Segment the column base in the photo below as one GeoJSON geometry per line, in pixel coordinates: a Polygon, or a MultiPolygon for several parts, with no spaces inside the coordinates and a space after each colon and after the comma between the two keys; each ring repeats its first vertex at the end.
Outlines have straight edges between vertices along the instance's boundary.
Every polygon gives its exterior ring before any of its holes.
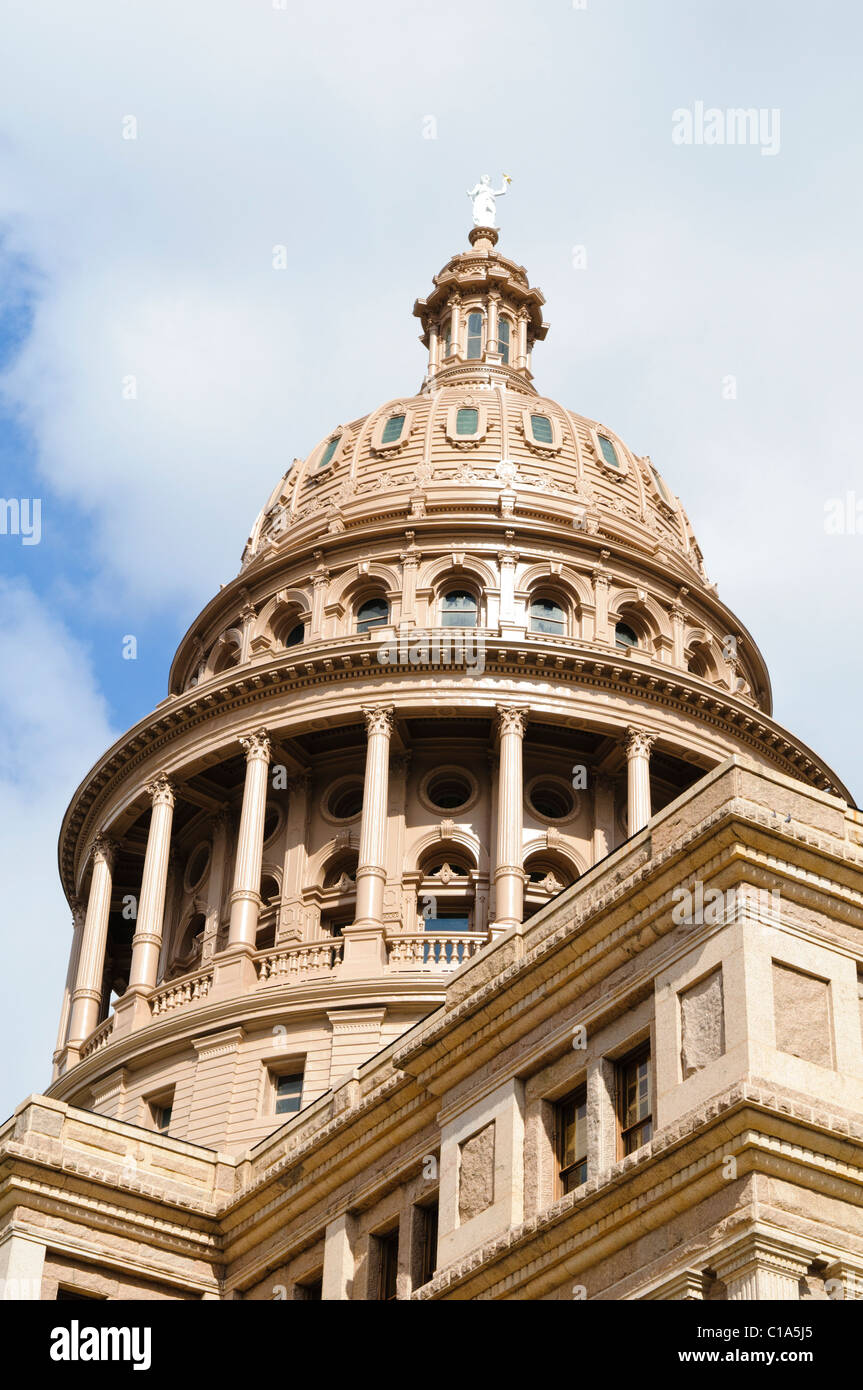
{"type": "Polygon", "coordinates": [[[387,965],[387,953],[385,932],[382,926],[358,923],[345,928],[342,933],[343,951],[339,974],[340,979],[376,978],[386,973],[387,965]]]}
{"type": "Polygon", "coordinates": [[[117,1002],[114,1008],[114,1027],[111,1035],[113,1039],[126,1035],[150,1023],[152,1016],[148,1000],[150,991],[132,987],[117,1002]]]}
{"type": "Polygon", "coordinates": [[[489,934],[492,941],[499,939],[510,931],[515,930],[520,934],[523,930],[523,923],[514,920],[510,921],[502,920],[489,925],[489,934]]]}

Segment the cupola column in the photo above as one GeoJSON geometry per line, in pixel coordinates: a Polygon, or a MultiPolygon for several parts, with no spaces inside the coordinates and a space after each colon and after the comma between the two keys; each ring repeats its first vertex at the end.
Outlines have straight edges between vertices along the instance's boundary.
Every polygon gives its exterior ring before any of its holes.
{"type": "Polygon", "coordinates": [[[67,969],[67,973],[56,1046],[53,1058],[54,1068],[52,1079],[57,1079],[69,1030],[73,994],[77,977],[86,912],[80,900],[76,898],[72,900],[73,930],[73,939],[67,969]]]}
{"type": "Polygon", "coordinates": [[[498,355],[499,347],[497,340],[498,336],[499,304],[499,295],[495,293],[490,293],[487,302],[487,317],[486,350],[498,355]]]}
{"type": "Polygon", "coordinates": [[[115,842],[100,834],[96,836],[93,846],[93,870],[81,945],[75,988],[73,993],[69,1034],[68,1062],[77,1060],[81,1044],[95,1028],[98,1021],[102,999],[102,983],[111,899],[113,874],[118,848],[115,842]]]}
{"type": "Polygon", "coordinates": [[[449,301],[451,313],[451,324],[450,328],[451,340],[451,356],[461,357],[460,344],[461,320],[461,300],[459,294],[454,294],[449,301]]]}
{"type": "Polygon", "coordinates": [[[171,833],[176,789],[166,776],[161,775],[145,788],[152,799],[152,810],[132,950],[131,966],[127,991],[115,1007],[115,1033],[120,1034],[149,1022],[150,1016],[146,998],[156,986],[162,942],[171,848],[171,833]]]}
{"type": "Polygon", "coordinates": [[[498,786],[496,863],[494,872],[495,892],[495,920],[491,932],[493,939],[513,927],[520,927],[523,919],[524,873],[522,865],[523,851],[523,744],[527,718],[526,709],[510,706],[497,706],[500,757],[498,786]]]}
{"type": "Polygon", "coordinates": [[[432,376],[437,372],[439,365],[439,336],[437,324],[430,326],[429,333],[429,375],[432,376]]]}
{"type": "Polygon", "coordinates": [[[656,735],[631,727],[627,731],[625,746],[628,766],[628,835],[633,836],[647,825],[651,816],[650,782],[649,778],[651,749],[655,741],[656,735]]]}
{"type": "Polygon", "coordinates": [[[246,774],[237,848],[233,891],[231,895],[227,951],[249,953],[254,951],[261,903],[260,894],[265,816],[271,746],[266,729],[261,729],[239,740],[246,756],[246,774]]]}
{"type": "Polygon", "coordinates": [[[384,892],[386,879],[385,846],[388,809],[388,791],[390,751],[394,712],[392,707],[364,708],[367,731],[367,748],[357,876],[356,921],[344,930],[343,975],[356,977],[378,974],[387,965],[383,918],[384,892]]]}

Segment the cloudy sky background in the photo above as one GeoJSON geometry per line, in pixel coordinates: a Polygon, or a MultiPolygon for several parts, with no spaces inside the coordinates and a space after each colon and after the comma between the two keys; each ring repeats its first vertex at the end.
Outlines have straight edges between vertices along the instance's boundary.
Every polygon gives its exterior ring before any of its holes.
{"type": "Polygon", "coordinates": [[[483,171],[514,177],[500,208],[501,250],[524,263],[547,296],[551,333],[534,357],[540,390],[614,427],[637,452],[649,454],[687,507],[721,596],[753,631],[773,675],[776,717],[824,755],[857,797],[863,795],[858,689],[863,671],[858,613],[863,535],[825,535],[825,502],[863,489],[860,449],[862,17],[854,0],[612,0],[464,3],[453,0],[288,0],[283,10],[268,0],[5,0],[0,6],[0,495],[42,498],[42,543],[0,535],[0,1050],[0,1118],[47,1081],[72,926],[56,875],[56,836],[68,797],[103,747],[163,697],[174,645],[218,585],[233,575],[255,514],[293,457],[305,455],[330,428],[420,384],[424,364],[410,307],[448,257],[466,246],[471,212],[465,192],[483,171]],[[695,105],[780,109],[781,151],[672,143],[672,112],[695,105]],[[138,637],[138,661],[121,659],[126,634],[138,637]],[[288,269],[273,270],[273,246],[287,246],[288,269]],[[123,378],[137,378],[137,400],[123,399],[123,378]],[[737,377],[737,400],[722,398],[726,376],[737,377]],[[573,268],[574,246],[586,247],[587,268],[573,268]],[[137,121],[137,140],[122,139],[127,116],[137,121]]]}

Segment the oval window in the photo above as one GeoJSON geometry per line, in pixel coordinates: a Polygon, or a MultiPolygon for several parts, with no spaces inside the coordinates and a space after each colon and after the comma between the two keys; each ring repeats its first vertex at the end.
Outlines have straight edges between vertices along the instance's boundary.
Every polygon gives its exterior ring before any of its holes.
{"type": "Polygon", "coordinates": [[[355,819],[362,812],[363,796],[363,785],[359,783],[353,783],[348,785],[337,788],[332,792],[328,801],[328,809],[330,814],[334,819],[345,820],[355,819]]]}
{"type": "Polygon", "coordinates": [[[564,820],[571,814],[574,808],[574,800],[572,794],[564,784],[549,780],[539,782],[531,789],[530,800],[533,808],[541,818],[551,820],[564,820]]]}
{"type": "Polygon", "coordinates": [[[436,807],[442,810],[456,810],[467,804],[471,797],[472,787],[469,781],[455,773],[442,773],[430,780],[427,789],[428,800],[436,807]]]}

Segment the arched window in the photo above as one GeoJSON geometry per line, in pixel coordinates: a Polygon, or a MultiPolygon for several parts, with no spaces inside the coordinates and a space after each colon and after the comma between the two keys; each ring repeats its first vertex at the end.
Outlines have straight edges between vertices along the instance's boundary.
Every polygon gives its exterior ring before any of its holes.
{"type": "Polygon", "coordinates": [[[472,436],[476,434],[479,426],[479,413],[477,407],[463,407],[458,410],[456,417],[456,434],[460,436],[472,436]]]}
{"type": "Polygon", "coordinates": [[[404,413],[391,416],[387,421],[381,436],[381,443],[384,445],[396,443],[400,439],[403,429],[405,421],[404,413]]]}
{"type": "Polygon", "coordinates": [[[478,624],[478,605],[475,596],[466,590],[453,590],[445,594],[442,603],[442,627],[475,628],[478,624]]]}
{"type": "Polygon", "coordinates": [[[385,626],[389,619],[389,604],[383,597],[366,600],[359,608],[357,614],[357,622],[356,629],[358,633],[364,633],[378,627],[385,626]]]}
{"type": "Polygon", "coordinates": [[[549,444],[553,444],[554,440],[553,429],[551,419],[545,414],[531,414],[531,424],[534,440],[538,443],[549,444]]]}
{"type": "Polygon", "coordinates": [[[638,646],[638,636],[631,626],[624,622],[618,622],[615,628],[615,641],[617,646],[623,648],[634,648],[638,646]]]}
{"type": "Polygon", "coordinates": [[[240,650],[238,644],[232,640],[224,643],[220,648],[213,663],[213,674],[218,674],[240,665],[240,650]]]}
{"type": "Polygon", "coordinates": [[[481,312],[470,312],[467,317],[467,360],[476,360],[482,357],[482,340],[483,318],[481,312]]]}
{"type": "Polygon", "coordinates": [[[510,358],[510,350],[511,332],[509,320],[505,318],[501,318],[498,327],[498,347],[503,364],[509,364],[510,358]]]}
{"type": "Polygon", "coordinates": [[[288,632],[284,640],[285,647],[289,647],[300,644],[304,641],[305,631],[304,623],[299,623],[292,627],[288,632]]]}
{"type": "Polygon", "coordinates": [[[319,461],[318,468],[322,469],[330,463],[338,446],[341,435],[335,435],[330,439],[326,445],[319,461]]]}
{"type": "Polygon", "coordinates": [[[609,438],[600,434],[598,436],[601,452],[606,463],[615,468],[620,468],[620,463],[615,446],[609,438]]]}
{"type": "Polygon", "coordinates": [[[558,602],[548,597],[532,599],[530,606],[530,631],[559,636],[566,635],[566,615],[564,610],[558,602]]]}

